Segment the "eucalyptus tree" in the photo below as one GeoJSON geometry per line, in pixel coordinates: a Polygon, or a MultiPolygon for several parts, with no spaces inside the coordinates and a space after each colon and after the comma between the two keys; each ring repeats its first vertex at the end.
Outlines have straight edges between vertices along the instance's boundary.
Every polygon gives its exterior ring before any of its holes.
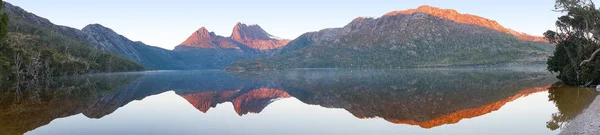
{"type": "Polygon", "coordinates": [[[568,84],[582,86],[588,86],[600,83],[600,60],[596,59],[596,55],[600,52],[600,12],[593,2],[590,0],[557,0],[555,4],[555,11],[563,14],[559,17],[555,24],[557,29],[553,30],[550,30],[544,33],[545,37],[552,43],[556,43],[556,49],[553,56],[548,59],[548,70],[550,71],[559,73],[558,78],[559,79],[568,84]]]}

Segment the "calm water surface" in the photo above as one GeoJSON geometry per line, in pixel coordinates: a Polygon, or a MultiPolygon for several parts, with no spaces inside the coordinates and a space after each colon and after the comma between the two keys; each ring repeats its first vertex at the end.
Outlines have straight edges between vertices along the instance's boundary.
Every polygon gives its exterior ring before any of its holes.
{"type": "Polygon", "coordinates": [[[422,134],[489,134],[557,134],[561,128],[590,104],[598,93],[592,90],[569,87],[557,82],[553,75],[539,68],[446,68],[438,69],[367,70],[331,69],[313,69],[241,74],[234,75],[219,71],[165,71],[130,73],[100,74],[58,78],[50,82],[38,83],[25,83],[18,86],[4,84],[0,96],[0,133],[9,134],[53,135],[78,134],[247,134],[255,135],[274,134],[422,134]]]}

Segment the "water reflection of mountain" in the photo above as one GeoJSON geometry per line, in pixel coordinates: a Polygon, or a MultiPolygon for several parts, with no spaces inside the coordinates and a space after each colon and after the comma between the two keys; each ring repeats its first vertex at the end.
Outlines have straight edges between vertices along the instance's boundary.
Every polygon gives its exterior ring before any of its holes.
{"type": "Polygon", "coordinates": [[[439,126],[446,124],[453,124],[458,122],[464,119],[472,118],[484,115],[498,110],[502,107],[507,103],[515,100],[519,98],[527,96],[534,93],[540,92],[547,91],[549,87],[548,86],[544,87],[539,87],[528,89],[523,90],[513,96],[488,104],[475,108],[466,109],[455,112],[435,118],[427,121],[421,122],[410,120],[401,121],[397,120],[387,120],[393,123],[402,124],[417,125],[423,128],[431,128],[439,126]]]}
{"type": "Polygon", "coordinates": [[[506,103],[523,96],[533,93],[546,90],[547,86],[556,81],[550,74],[543,72],[527,72],[507,70],[452,70],[401,70],[379,71],[345,71],[341,70],[321,71],[303,71],[289,72],[276,80],[281,80],[285,90],[303,102],[330,108],[343,108],[359,118],[382,118],[393,123],[419,125],[424,128],[429,128],[445,124],[455,123],[464,118],[470,118],[482,115],[498,109],[506,103]]]}
{"type": "Polygon", "coordinates": [[[205,113],[211,108],[216,106],[218,104],[226,102],[232,102],[234,106],[235,111],[241,116],[250,112],[253,113],[260,113],[267,105],[276,100],[282,98],[287,98],[291,97],[288,93],[282,90],[266,88],[259,88],[261,89],[256,89],[243,93],[239,90],[235,90],[218,92],[203,92],[192,94],[182,95],[187,101],[199,110],[205,113]]]}
{"type": "Polygon", "coordinates": [[[74,78],[59,80],[60,84],[47,91],[38,94],[41,100],[17,100],[13,98],[30,99],[28,95],[15,96],[14,89],[5,89],[1,94],[0,109],[9,111],[3,111],[0,116],[0,130],[16,134],[23,133],[49,123],[53,119],[75,115],[81,113],[90,118],[101,118],[114,112],[132,101],[172,90],[186,100],[201,112],[206,112],[212,107],[224,102],[232,102],[235,110],[240,116],[249,113],[259,113],[269,104],[281,98],[295,97],[304,103],[318,105],[329,108],[343,108],[359,118],[382,118],[394,123],[417,125],[426,128],[455,123],[465,118],[473,118],[497,110],[506,103],[528,94],[546,90],[547,86],[555,81],[551,75],[542,71],[517,71],[506,69],[440,69],[432,70],[417,69],[413,70],[302,70],[257,74],[252,76],[238,77],[219,71],[184,71],[108,74],[74,78]]]}

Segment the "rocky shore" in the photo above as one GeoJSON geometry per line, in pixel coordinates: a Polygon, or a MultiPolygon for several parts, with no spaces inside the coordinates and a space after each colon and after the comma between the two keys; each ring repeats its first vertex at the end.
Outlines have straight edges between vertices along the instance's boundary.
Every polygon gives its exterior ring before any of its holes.
{"type": "Polygon", "coordinates": [[[559,135],[600,135],[600,96],[599,96],[595,98],[595,100],[589,105],[590,106],[586,109],[579,115],[572,120],[564,127],[559,135]]]}

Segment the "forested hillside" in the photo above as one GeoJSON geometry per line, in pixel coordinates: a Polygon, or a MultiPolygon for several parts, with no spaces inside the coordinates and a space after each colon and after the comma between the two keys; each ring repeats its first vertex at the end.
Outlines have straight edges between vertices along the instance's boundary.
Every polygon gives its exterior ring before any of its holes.
{"type": "Polygon", "coordinates": [[[52,23],[48,20],[25,11],[18,7],[12,5],[9,3],[3,2],[2,24],[1,29],[2,35],[0,47],[0,77],[4,80],[18,80],[27,79],[34,80],[46,77],[60,75],[68,75],[95,72],[107,72],[134,71],[143,70],[143,67],[138,64],[99,50],[86,41],[87,36],[79,30],[63,26],[59,26],[52,23]]]}

